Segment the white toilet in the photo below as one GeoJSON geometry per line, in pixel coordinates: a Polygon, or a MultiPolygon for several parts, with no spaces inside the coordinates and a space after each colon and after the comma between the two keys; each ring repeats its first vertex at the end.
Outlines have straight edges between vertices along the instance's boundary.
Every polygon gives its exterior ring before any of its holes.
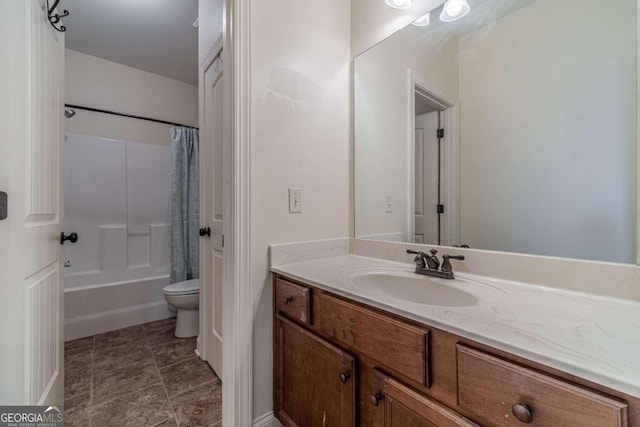
{"type": "Polygon", "coordinates": [[[175,332],[175,336],[179,338],[185,338],[197,336],[199,331],[199,279],[194,279],[168,285],[162,289],[168,303],[177,309],[177,315],[175,332]]]}

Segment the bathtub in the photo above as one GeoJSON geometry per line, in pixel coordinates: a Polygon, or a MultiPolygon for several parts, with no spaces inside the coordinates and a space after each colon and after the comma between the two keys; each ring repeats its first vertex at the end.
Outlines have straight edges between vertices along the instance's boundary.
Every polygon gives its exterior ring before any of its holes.
{"type": "Polygon", "coordinates": [[[169,275],[158,276],[111,283],[82,286],[76,286],[65,289],[64,293],[65,303],[65,341],[68,341],[143,323],[159,320],[175,316],[175,312],[168,305],[162,293],[163,287],[169,284],[169,275]]]}
{"type": "Polygon", "coordinates": [[[161,289],[169,283],[171,226],[170,219],[171,192],[170,169],[170,150],[169,145],[154,145],[67,133],[64,144],[65,162],[64,228],[67,233],[76,232],[80,239],[75,243],[65,243],[63,250],[64,261],[65,339],[70,340],[169,317],[175,315],[168,308],[161,289]]]}

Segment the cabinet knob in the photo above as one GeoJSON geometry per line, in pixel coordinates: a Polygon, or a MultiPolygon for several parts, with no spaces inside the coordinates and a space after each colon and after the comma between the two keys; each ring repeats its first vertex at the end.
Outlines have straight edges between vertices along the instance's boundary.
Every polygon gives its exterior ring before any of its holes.
{"type": "Polygon", "coordinates": [[[350,372],[345,372],[340,374],[340,379],[341,383],[345,384],[351,377],[351,376],[350,372]]]}
{"type": "Polygon", "coordinates": [[[292,296],[290,297],[286,297],[284,303],[286,305],[290,304],[292,301],[293,303],[294,297],[292,296]]]}
{"type": "Polygon", "coordinates": [[[524,404],[516,404],[512,406],[512,411],[515,417],[520,421],[524,423],[531,423],[533,420],[533,415],[532,411],[528,405],[524,404]]]}
{"type": "Polygon", "coordinates": [[[379,393],[375,393],[370,396],[370,401],[372,405],[377,407],[382,399],[382,395],[379,393]]]}

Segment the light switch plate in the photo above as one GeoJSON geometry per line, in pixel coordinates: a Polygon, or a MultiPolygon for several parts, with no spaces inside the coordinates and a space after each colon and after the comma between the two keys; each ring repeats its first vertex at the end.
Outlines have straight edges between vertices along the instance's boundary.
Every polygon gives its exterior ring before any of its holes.
{"type": "Polygon", "coordinates": [[[299,188],[289,188],[289,213],[302,213],[302,190],[299,188]]]}
{"type": "Polygon", "coordinates": [[[392,213],[392,195],[390,194],[386,194],[385,197],[385,213],[392,213]]]}

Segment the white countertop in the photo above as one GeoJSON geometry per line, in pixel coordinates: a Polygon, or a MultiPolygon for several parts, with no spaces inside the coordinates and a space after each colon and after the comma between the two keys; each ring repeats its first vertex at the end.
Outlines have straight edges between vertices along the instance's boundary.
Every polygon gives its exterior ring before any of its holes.
{"type": "Polygon", "coordinates": [[[403,275],[412,274],[415,265],[353,255],[344,255],[270,267],[271,271],[285,275],[305,283],[452,333],[540,363],[628,394],[640,398],[640,303],[631,301],[568,291],[456,272],[456,280],[449,281],[438,279],[440,283],[460,289],[476,297],[477,304],[465,307],[443,307],[410,302],[392,298],[356,285],[352,279],[361,274],[392,272],[403,275]]]}

